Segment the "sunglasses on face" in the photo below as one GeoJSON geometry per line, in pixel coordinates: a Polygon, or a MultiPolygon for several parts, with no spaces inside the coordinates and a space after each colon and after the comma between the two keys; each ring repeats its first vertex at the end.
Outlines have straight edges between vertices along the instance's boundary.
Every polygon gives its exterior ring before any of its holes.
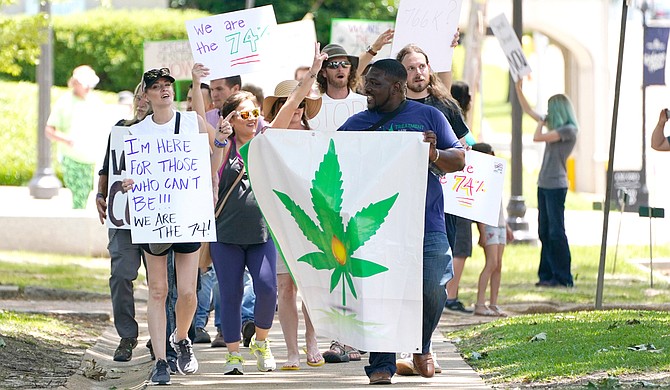
{"type": "MultiPolygon", "coordinates": [[[[280,98],[282,99],[278,99],[276,104],[277,104],[280,106],[286,103],[287,99],[285,98],[280,98]]],[[[305,104],[305,100],[301,101],[298,107],[299,108],[305,108],[306,102],[305,104]]]]}
{"type": "Polygon", "coordinates": [[[259,118],[260,116],[260,110],[259,108],[255,108],[251,110],[239,111],[237,113],[240,117],[240,118],[244,120],[251,119],[259,118]]]}
{"type": "Polygon", "coordinates": [[[342,68],[348,68],[351,66],[351,62],[347,61],[330,61],[332,62],[327,62],[325,66],[330,69],[337,69],[341,64],[342,68]]]}

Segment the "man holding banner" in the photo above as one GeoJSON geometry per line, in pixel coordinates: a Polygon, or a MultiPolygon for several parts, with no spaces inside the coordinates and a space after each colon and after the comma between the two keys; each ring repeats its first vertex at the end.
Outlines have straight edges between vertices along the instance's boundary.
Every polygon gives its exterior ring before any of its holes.
{"type": "MultiPolygon", "coordinates": [[[[464,168],[464,152],[450,125],[442,113],[433,107],[406,100],[405,92],[407,87],[407,71],[399,61],[392,59],[383,59],[371,64],[366,74],[364,88],[368,103],[368,109],[349,118],[338,130],[345,131],[367,130],[378,131],[420,131],[424,133],[424,141],[430,143],[429,166],[425,211],[423,267],[423,316],[421,352],[413,354],[413,363],[419,373],[425,377],[432,377],[434,373],[434,364],[430,350],[432,333],[437,327],[446,299],[444,286],[453,275],[451,252],[445,231],[443,194],[438,176],[447,172],[454,172],[464,168]]],[[[370,352],[369,365],[364,368],[372,384],[389,384],[396,371],[395,352],[370,352]]]]}

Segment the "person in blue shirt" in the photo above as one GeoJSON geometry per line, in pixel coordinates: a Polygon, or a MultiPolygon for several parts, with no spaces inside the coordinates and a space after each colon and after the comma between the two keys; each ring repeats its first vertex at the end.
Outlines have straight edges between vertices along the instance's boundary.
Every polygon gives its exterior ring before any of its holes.
{"type": "MultiPolygon", "coordinates": [[[[424,141],[430,143],[429,160],[429,170],[426,195],[423,264],[423,306],[422,351],[413,355],[413,363],[418,372],[425,377],[432,377],[434,373],[434,365],[430,349],[432,332],[436,329],[447,298],[444,286],[453,275],[451,250],[446,235],[444,216],[444,203],[442,189],[439,179],[440,174],[458,171],[464,168],[464,150],[445,117],[440,111],[431,106],[406,100],[407,74],[405,67],[396,59],[382,59],[369,65],[364,77],[364,93],[367,97],[368,109],[349,118],[338,130],[343,131],[416,131],[424,133],[424,141]]],[[[369,365],[364,368],[372,384],[389,384],[396,371],[395,353],[381,352],[370,352],[369,365]]]]}

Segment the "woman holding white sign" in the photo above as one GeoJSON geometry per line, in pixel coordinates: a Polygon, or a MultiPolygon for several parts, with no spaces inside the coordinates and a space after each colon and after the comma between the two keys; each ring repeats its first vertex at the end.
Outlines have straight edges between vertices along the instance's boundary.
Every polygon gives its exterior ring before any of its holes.
{"type": "MultiPolygon", "coordinates": [[[[240,305],[242,298],[243,273],[246,266],[252,276],[256,300],[254,312],[255,335],[250,344],[250,351],[256,357],[258,370],[264,372],[276,369],[276,363],[267,337],[274,318],[277,292],[276,258],[277,252],[268,228],[256,201],[245,170],[244,162],[239,149],[256,136],[257,121],[261,111],[253,103],[254,96],[250,92],[241,91],[230,96],[221,107],[219,125],[214,144],[226,154],[218,171],[218,202],[225,203],[217,220],[217,242],[211,244],[211,253],[220,288],[221,300],[221,321],[224,339],[228,349],[223,375],[243,375],[243,359],[239,351],[241,325],[240,320],[240,305]]],[[[313,80],[326,56],[319,53],[319,45],[316,44],[314,62],[309,72],[285,101],[270,123],[270,127],[287,128],[292,121],[301,122],[301,115],[297,114],[304,106],[305,98],[310,91],[313,80]]]]}
{"type": "MultiPolygon", "coordinates": [[[[168,289],[166,260],[169,250],[174,249],[178,296],[176,306],[176,330],[170,337],[171,344],[177,353],[177,370],[182,374],[192,374],[197,371],[198,366],[188,334],[197,303],[196,292],[198,269],[198,251],[201,243],[176,243],[172,244],[141,244],[146,255],[149,295],[147,306],[147,321],[156,361],[150,380],[150,384],[170,385],[170,376],[166,359],[166,316],[165,305],[168,289]]],[[[206,133],[205,121],[194,112],[177,112],[174,108],[174,79],[167,68],[147,70],[143,76],[143,92],[155,112],[144,120],[130,127],[131,134],[181,134],[206,133]]],[[[134,179],[123,179],[123,191],[133,190],[134,179]]]]}
{"type": "Polygon", "coordinates": [[[538,234],[542,245],[540,263],[538,272],[539,280],[535,285],[540,287],[573,286],[573,278],[571,274],[571,254],[565,230],[564,218],[565,202],[568,186],[566,162],[575,145],[578,131],[578,125],[572,104],[569,98],[563,94],[558,94],[549,98],[547,112],[544,116],[532,110],[523,93],[522,86],[522,78],[516,84],[516,91],[521,106],[525,112],[538,122],[532,141],[545,143],[545,149],[538,180],[538,234]],[[542,130],[547,126],[547,131],[542,130]]]}

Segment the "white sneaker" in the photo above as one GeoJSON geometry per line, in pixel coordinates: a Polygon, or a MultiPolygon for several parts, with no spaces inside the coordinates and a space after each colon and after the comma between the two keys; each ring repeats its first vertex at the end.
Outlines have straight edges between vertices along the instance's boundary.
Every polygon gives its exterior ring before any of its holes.
{"type": "Polygon", "coordinates": [[[243,375],[243,366],[244,360],[239,352],[234,352],[226,354],[226,362],[223,369],[224,375],[243,375]]]}
{"type": "Polygon", "coordinates": [[[269,340],[260,341],[256,341],[255,336],[251,338],[250,347],[250,352],[256,357],[258,370],[263,372],[272,371],[276,369],[276,363],[271,351],[270,346],[269,340]]]}
{"type": "Polygon", "coordinates": [[[434,365],[434,371],[437,375],[437,373],[441,373],[442,371],[441,367],[438,362],[437,354],[436,352],[432,352],[432,354],[434,365]]]}

